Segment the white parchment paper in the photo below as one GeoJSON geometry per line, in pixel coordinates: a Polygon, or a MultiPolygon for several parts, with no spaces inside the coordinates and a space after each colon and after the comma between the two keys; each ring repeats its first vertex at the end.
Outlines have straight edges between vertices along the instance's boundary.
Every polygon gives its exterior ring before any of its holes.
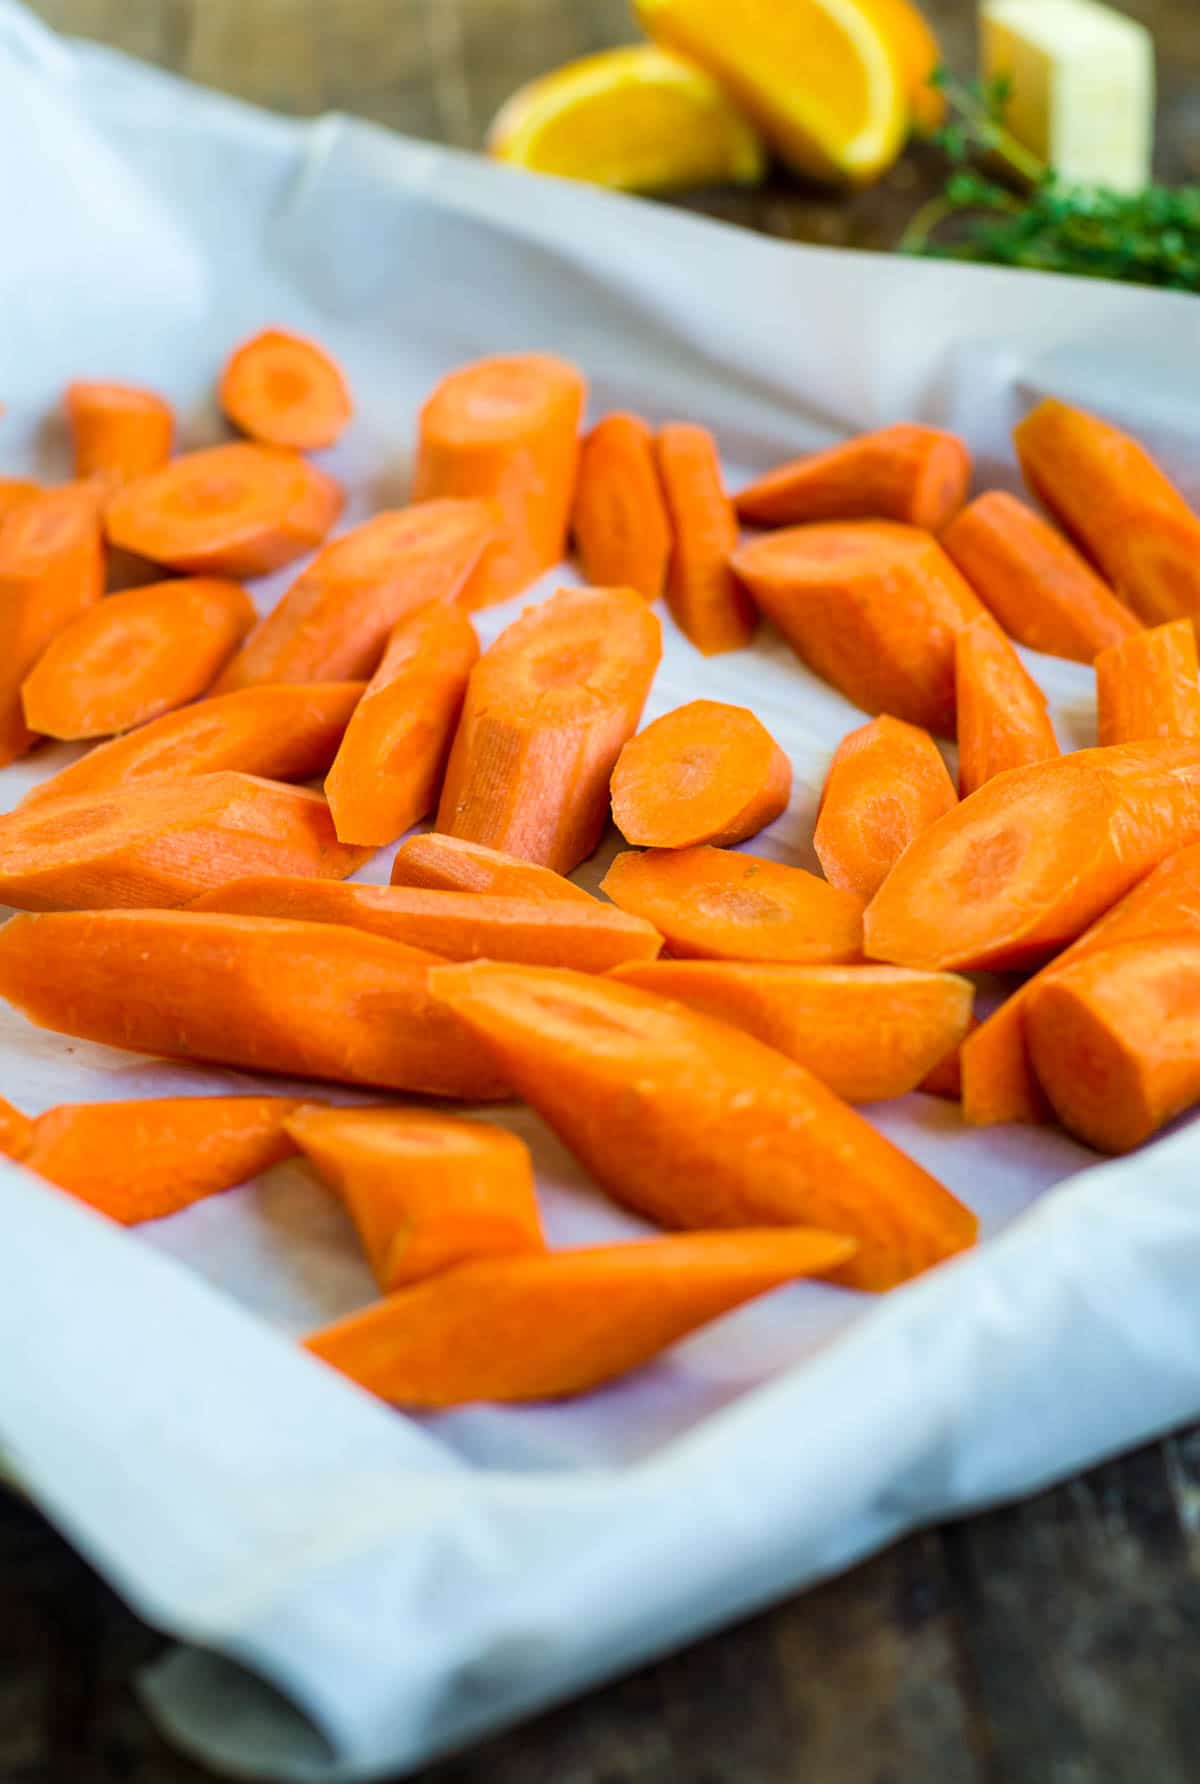
{"type": "MultiPolygon", "coordinates": [[[[987,1241],[976,1254],[881,1302],[814,1284],[788,1289],[714,1326],[635,1378],[568,1406],[469,1409],[416,1422],[386,1411],[295,1349],[293,1336],[373,1296],[351,1231],[327,1194],[296,1163],[135,1236],[124,1235],[12,1166],[0,1168],[0,1449],[23,1486],[141,1613],[181,1642],[144,1687],[166,1731],[211,1764],[243,1776],[331,1781],[377,1777],[424,1761],[839,1568],[916,1523],[1022,1492],[1200,1412],[1200,1129],[1185,1129],[1135,1159],[1106,1167],[1053,1131],[965,1132],[953,1107],[917,1096],[871,1116],[982,1213],[987,1241]]],[[[66,471],[52,413],[68,376],[122,376],[158,384],[179,404],[188,444],[220,437],[209,393],[224,351],[239,334],[276,321],[318,332],[345,362],[361,403],[354,429],[327,461],[355,493],[346,524],[405,496],[415,408],[432,381],[464,357],[545,346],[578,358],[592,378],[594,413],[618,405],[713,425],[734,478],[799,448],[902,416],[949,423],[971,437],[984,480],[1016,487],[1007,430],[1029,401],[1047,390],[1090,402],[1137,426],[1200,499],[1200,303],[1112,286],[794,248],[565,184],[539,182],[335,117],[304,127],[263,116],[102,51],[58,43],[10,0],[0,0],[0,163],[22,177],[0,183],[0,471],[66,471]]],[[[814,803],[833,746],[861,717],[767,633],[753,650],[706,663],[672,632],[649,715],[701,692],[751,704],[790,751],[797,772],[793,808],[754,848],[810,866],[814,803]]],[[[47,1035],[0,1011],[0,1093],[32,1112],[64,1100],[251,1089],[263,1079],[152,1061],[47,1035]]],[[[569,1246],[643,1230],[600,1197],[532,1114],[514,1109],[505,1118],[532,1144],[551,1242],[569,1246]]],[[[1094,738],[1090,673],[1028,654],[1068,747],[1094,738]]],[[[0,810],[73,754],[63,745],[0,773],[0,810]]],[[[521,601],[480,616],[488,640],[521,601]]],[[[386,853],[362,877],[386,880],[386,853]]],[[[288,574],[256,591],[271,602],[288,574]]]]}

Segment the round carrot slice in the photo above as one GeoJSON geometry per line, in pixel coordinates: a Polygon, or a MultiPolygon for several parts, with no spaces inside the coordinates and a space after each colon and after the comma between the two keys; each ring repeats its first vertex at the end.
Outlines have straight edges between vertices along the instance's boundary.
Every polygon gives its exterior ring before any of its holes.
{"type": "Polygon", "coordinates": [[[786,810],[793,778],[790,760],[748,708],[699,699],[661,717],[625,745],[612,778],[613,819],[628,842],[652,848],[684,848],[703,843],[728,845],[749,839],[786,810]]]}
{"type": "Polygon", "coordinates": [[[353,416],[353,402],[347,382],[334,360],[312,339],[280,329],[266,329],[240,345],[226,363],[219,385],[219,399],[223,412],[240,431],[261,443],[303,451],[330,446],[338,439],[353,416]]]}

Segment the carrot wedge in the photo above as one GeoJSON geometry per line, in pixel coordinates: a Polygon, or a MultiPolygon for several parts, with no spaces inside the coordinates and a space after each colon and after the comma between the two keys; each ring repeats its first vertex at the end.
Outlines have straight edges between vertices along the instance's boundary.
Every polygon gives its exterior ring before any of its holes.
{"type": "Polygon", "coordinates": [[[490,606],[523,590],[564,555],[579,454],[578,430],[587,392],[586,381],[576,367],[551,355],[531,353],[482,359],[447,376],[421,409],[413,498],[418,503],[441,497],[473,498],[498,505],[503,527],[463,589],[462,599],[469,610],[490,606]]]}
{"type": "Polygon", "coordinates": [[[618,412],[604,418],[589,432],[582,446],[572,517],[572,530],[584,578],[594,586],[632,587],[647,600],[654,601],[664,592],[672,544],[671,526],[656,464],[653,434],[639,416],[618,412]]]}
{"type": "Polygon", "coordinates": [[[490,1047],[501,1071],[610,1194],[649,1219],[673,1228],[811,1225],[857,1238],[860,1250],[837,1279],[859,1288],[889,1288],[974,1242],[977,1221],[954,1197],[802,1067],[736,1029],[632,986],[567,972],[481,963],[433,969],[430,987],[490,1047]]]}
{"type": "Polygon", "coordinates": [[[436,805],[454,733],[465,696],[469,675],[479,656],[478,640],[468,616],[453,603],[435,601],[396,623],[379,666],[351,720],[324,787],[341,841],[381,847],[401,836],[436,805]]]}
{"type": "Polygon", "coordinates": [[[1030,506],[1004,491],[984,493],[956,516],[941,536],[941,544],[986,607],[1014,640],[1033,650],[1090,664],[1099,652],[1140,631],[1142,623],[1113,593],[1081,554],[1030,506]]]}
{"type": "Polygon", "coordinates": [[[706,657],[742,648],[750,642],[756,626],[756,610],[729,568],[729,560],[738,543],[737,516],[725,490],[717,444],[707,429],[677,422],[662,428],[657,441],[657,460],[674,541],[666,587],[667,604],[680,631],[706,657]]]}
{"type": "Polygon", "coordinates": [[[1142,744],[1083,751],[999,776],[934,824],[905,853],[868,908],[865,920],[865,951],[869,959],[934,970],[1018,970],[1035,966],[1078,936],[1167,855],[1200,838],[1200,741],[1142,744]]]}
{"type": "Polygon", "coordinates": [[[471,1033],[428,989],[430,957],[396,943],[332,925],[318,925],[185,911],[104,910],[15,917],[0,929],[0,994],[39,1027],[98,1043],[177,1059],[198,1060],[282,1075],[474,1100],[506,1094],[500,1075],[471,1033]]]}
{"type": "Polygon", "coordinates": [[[974,994],[970,982],[951,974],[929,974],[888,967],[823,967],[673,960],[621,966],[612,977],[675,1001],[743,1030],[802,1066],[848,1103],[868,1103],[902,1097],[917,1089],[930,1071],[960,1044],[968,1029],[974,994]]]}
{"type": "Polygon", "coordinates": [[[1195,627],[1187,618],[1142,631],[1100,653],[1095,660],[1098,714],[1098,737],[1101,745],[1141,742],[1156,739],[1200,737],[1200,674],[1195,627]]]}
{"type": "Polygon", "coordinates": [[[497,638],[472,671],[442,790],[436,828],[447,834],[496,848],[567,874],[596,849],[609,816],[609,782],[620,751],[637,726],[662,653],[659,619],[633,590],[572,589],[526,611],[497,638]]]}
{"type": "Polygon", "coordinates": [[[788,757],[749,708],[697,699],[659,718],[624,746],[613,774],[611,786],[614,822],[629,843],[657,848],[682,848],[704,843],[727,846],[749,839],[779,817],[789,804],[793,771],[788,757]]]}
{"type": "Polygon", "coordinates": [[[82,479],[97,477],[114,488],[163,468],[171,457],[176,423],[172,406],[155,392],[127,384],[77,380],[68,386],[64,402],[73,451],[75,478],[82,479]]]}
{"type": "Polygon", "coordinates": [[[434,832],[409,838],[396,850],[391,873],[391,885],[492,895],[527,900],[569,900],[596,903],[591,894],[558,873],[481,845],[434,832]]]}
{"type": "Polygon", "coordinates": [[[943,736],[952,736],[955,728],[955,638],[960,629],[986,611],[936,541],[925,532],[888,522],[846,522],[786,530],[765,535],[736,551],[731,562],[756,601],[810,668],[869,714],[887,713],[943,736]]]}
{"type": "Polygon", "coordinates": [[[863,900],[803,870],[757,857],[703,846],[692,849],[619,854],[601,887],[617,906],[653,924],[675,956],[801,964],[837,964],[861,961],[863,900]]]}
{"type": "Polygon", "coordinates": [[[366,678],[374,674],[393,628],[403,619],[433,601],[452,601],[459,593],[495,530],[495,515],[481,503],[448,501],[381,513],[326,546],[308,566],[227,667],[218,684],[217,692],[266,683],[300,683],[366,678]]]}
{"type": "Polygon", "coordinates": [[[1045,696],[1023,667],[1011,642],[988,615],[961,629],[956,638],[956,692],[960,795],[965,798],[1000,773],[1057,757],[1061,754],[1045,696]]]}
{"type": "Polygon", "coordinates": [[[179,906],[229,879],[256,872],[342,878],[361,864],[366,852],[338,844],[325,800],[319,794],[242,774],[222,773],[184,778],[147,780],[126,787],[22,806],[0,818],[0,903],[28,910],[179,906]]]}
{"type": "Polygon", "coordinates": [[[33,1120],[4,1099],[0,1097],[0,1156],[19,1160],[28,1149],[33,1137],[33,1120]]]}
{"type": "Polygon", "coordinates": [[[955,435],[933,427],[898,423],[780,466],[744,489],[736,500],[740,518],[755,525],[776,526],[840,520],[887,519],[938,532],[965,503],[970,487],[973,461],[964,442],[955,435]]]}
{"type": "Polygon", "coordinates": [[[178,456],[160,470],[132,480],[113,495],[106,509],[105,524],[110,543],[126,551],[185,573],[238,578],[252,577],[282,568],[318,545],[336,522],[344,499],[336,481],[295,454],[239,441],[178,456]]]}
{"type": "Polygon", "coordinates": [[[432,1111],[413,1109],[329,1109],[305,1106],[288,1118],[286,1131],[341,1200],[359,1232],[370,1265],[384,1293],[480,1258],[545,1251],[529,1150],[517,1136],[499,1127],[432,1111]]]}
{"type": "Polygon", "coordinates": [[[347,383],[338,365],[316,342],[287,330],[265,329],[235,348],[220,376],[218,396],[224,414],[240,432],[260,443],[307,452],[335,444],[352,417],[353,403],[347,383]]]}
{"type": "Polygon", "coordinates": [[[829,884],[870,901],[909,844],[936,820],[957,805],[957,795],[940,751],[926,731],[884,714],[844,738],[833,756],[822,794],[814,836],[814,848],[829,884]]]}
{"type": "Polygon", "coordinates": [[[0,523],[7,515],[42,493],[42,486],[31,480],[16,478],[0,477],[0,523]]]}

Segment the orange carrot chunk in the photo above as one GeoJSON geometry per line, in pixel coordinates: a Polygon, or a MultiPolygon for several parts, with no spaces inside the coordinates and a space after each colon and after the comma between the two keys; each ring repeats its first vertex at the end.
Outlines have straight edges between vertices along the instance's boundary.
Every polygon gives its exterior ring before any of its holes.
{"type": "Polygon", "coordinates": [[[749,708],[698,699],[661,717],[628,742],[620,754],[611,782],[613,818],[627,842],[657,848],[682,848],[704,843],[732,846],[755,835],[785,812],[791,795],[792,767],[788,757],[749,708]]]}
{"type": "Polygon", "coordinates": [[[22,1158],[32,1141],[33,1133],[33,1121],[27,1116],[4,1099],[0,1097],[0,1157],[15,1159],[22,1158]]]}
{"type": "Polygon", "coordinates": [[[121,383],[76,380],[67,387],[65,405],[74,458],[74,474],[79,480],[97,476],[114,488],[162,469],[170,459],[174,441],[175,417],[171,405],[156,392],[121,383]]]}
{"type": "Polygon", "coordinates": [[[476,1261],[384,1300],[309,1337],[307,1350],[361,1386],[394,1404],[429,1409],[479,1401],[520,1402],[556,1399],[587,1392],[643,1366],[689,1333],[756,1297],[796,1279],[826,1271],[853,1253],[852,1241],[819,1231],[751,1231],[696,1234],[603,1247],[476,1261]]]}
{"type": "Polygon", "coordinates": [[[926,731],[884,714],[845,737],[834,754],[822,794],[814,838],[815,850],[828,882],[869,902],[912,841],[958,802],[954,786],[938,747],[926,731]]]}
{"type": "Polygon", "coordinates": [[[498,1072],[468,1029],[429,993],[429,955],[343,927],[183,911],[104,910],[15,917],[0,929],[0,993],[35,1024],[60,1033],[134,1051],[285,1075],[474,1100],[506,1094],[498,1072]]]}
{"type": "Polygon", "coordinates": [[[475,498],[498,505],[503,529],[466,584],[461,597],[469,610],[489,606],[519,593],[564,556],[579,453],[578,430],[587,392],[586,381],[576,367],[550,355],[532,353],[484,359],[457,370],[442,381],[421,409],[413,498],[418,503],[438,497],[475,498]]]}
{"type": "Polygon", "coordinates": [[[937,543],[929,534],[893,523],[846,522],[781,531],[763,536],[740,549],[731,561],[756,601],[809,667],[867,713],[888,713],[940,735],[953,736],[955,725],[955,636],[985,610],[937,543]]]}
{"type": "Polygon", "coordinates": [[[468,616],[455,604],[434,601],[396,624],[391,633],[382,660],[349,725],[324,787],[340,841],[381,847],[400,836],[435,807],[471,671],[479,657],[479,643],[468,616]]]}
{"type": "Polygon", "coordinates": [[[246,591],[235,582],[198,578],[189,581],[163,582],[119,593],[86,610],[58,632],[21,686],[25,720],[32,730],[58,739],[75,740],[111,736],[156,718],[201,695],[256,620],[254,606],[246,591]]]}
{"type": "Polygon", "coordinates": [[[569,900],[595,903],[592,895],[558,873],[478,844],[434,832],[409,838],[396,850],[391,873],[391,885],[495,895],[528,900],[569,900]]]}
{"type": "Polygon", "coordinates": [[[621,966],[613,977],[675,1001],[743,1030],[803,1066],[848,1103],[868,1103],[902,1097],[919,1087],[928,1073],[960,1044],[968,1029],[974,994],[970,982],[954,975],[920,973],[898,968],[861,966],[831,967],[672,960],[621,966]]]}
{"type": "Polygon", "coordinates": [[[585,579],[595,586],[631,587],[652,602],[664,593],[672,542],[671,527],[657,467],[652,431],[640,417],[618,412],[606,417],[590,431],[582,446],[572,518],[572,531],[585,579]]]}
{"type": "Polygon", "coordinates": [[[856,519],[887,519],[938,532],[967,500],[972,474],[972,459],[964,442],[955,435],[933,427],[898,424],[838,444],[828,450],[790,461],[760,478],[738,496],[737,505],[741,519],[756,525],[773,526],[856,519]]]}
{"type": "Polygon", "coordinates": [[[110,542],[124,550],[183,572],[209,576],[252,577],[282,568],[322,542],[341,511],[344,496],[334,480],[296,454],[240,441],[181,455],[158,471],[127,483],[109,501],[104,522],[110,542]]]}
{"type": "Polygon", "coordinates": [[[965,1041],[980,1025],[978,1019],[972,1015],[968,1025],[968,1032],[963,1042],[956,1046],[926,1074],[917,1087],[921,1093],[960,1104],[963,1097],[963,1070],[962,1057],[965,1041]]]}
{"type": "Polygon", "coordinates": [[[219,403],[228,420],[242,433],[263,444],[304,452],[334,445],[353,416],[353,404],[348,385],[338,365],[315,341],[285,330],[270,328],[257,334],[234,349],[222,372],[219,385],[219,403]]]}
{"type": "Polygon", "coordinates": [[[1142,631],[1100,653],[1095,660],[1099,742],[1103,745],[1200,736],[1200,672],[1195,629],[1190,619],[1182,619],[1142,631]]]}
{"type": "Polygon", "coordinates": [[[518,1137],[499,1127],[431,1111],[412,1109],[327,1109],[308,1106],[298,1109],[287,1122],[288,1133],[344,1204],[359,1233],[371,1268],[385,1293],[479,1258],[543,1252],[544,1245],[529,1150],[518,1137]]]}
{"type": "Polygon", "coordinates": [[[436,824],[443,833],[499,849],[566,874],[596,849],[609,817],[609,782],[622,747],[636,729],[661,655],[661,625],[642,599],[631,590],[562,590],[549,601],[525,611],[485,652],[470,676],[465,704],[448,763],[436,824]]]}
{"type": "Polygon", "coordinates": [[[703,846],[686,850],[619,854],[601,886],[617,906],[650,922],[661,933],[674,956],[805,964],[861,961],[863,900],[803,870],[754,856],[703,846]]]}
{"type": "Polygon", "coordinates": [[[481,963],[433,969],[432,989],[490,1046],[499,1068],[609,1193],[650,1220],[675,1228],[810,1225],[858,1239],[859,1252],[837,1277],[848,1285],[881,1291],[972,1244],[977,1221],[954,1197],[802,1067],[728,1025],[629,985],[569,972],[481,963]]]}
{"type": "Polygon", "coordinates": [[[965,798],[1000,773],[1054,758],[1061,754],[1044,694],[1023,667],[1011,642],[988,615],[961,629],[956,639],[956,681],[960,795],[965,798]]]}
{"type": "Polygon", "coordinates": [[[739,539],[736,512],[725,490],[717,444],[707,429],[679,422],[662,428],[657,441],[657,458],[673,539],[666,593],[668,606],[679,629],[706,657],[742,648],[750,642],[757,624],[754,608],[728,566],[739,539]]]}
{"type": "Polygon", "coordinates": [[[1142,629],[1140,620],[1122,604],[1079,552],[1032,508],[1006,492],[992,491],[976,499],[955,518],[941,536],[941,544],[987,608],[1012,638],[1030,649],[1090,664],[1099,652],[1142,629]]]}
{"type": "Polygon", "coordinates": [[[41,493],[41,486],[35,482],[27,479],[0,477],[0,523],[9,514],[41,493]]]}

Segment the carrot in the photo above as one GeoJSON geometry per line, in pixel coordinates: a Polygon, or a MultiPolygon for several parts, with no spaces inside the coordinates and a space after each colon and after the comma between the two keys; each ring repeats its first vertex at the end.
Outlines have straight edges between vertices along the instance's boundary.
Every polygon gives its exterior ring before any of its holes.
{"type": "Polygon", "coordinates": [[[747,1034],[635,987],[569,972],[478,963],[432,970],[432,990],[490,1046],[501,1071],[612,1196],[662,1226],[690,1228],[813,1225],[856,1238],[860,1251],[837,1279],[856,1287],[884,1290],[973,1243],[976,1219],[940,1185],[808,1072],[747,1034]]]}
{"type": "Polygon", "coordinates": [[[622,966],[612,974],[618,980],[681,1003],[742,1030],[803,1066],[848,1103],[865,1103],[902,1097],[919,1087],[923,1078],[960,1043],[967,1031],[974,995],[970,982],[950,974],[928,974],[887,967],[823,967],[672,960],[622,966]]]}
{"type": "Polygon", "coordinates": [[[447,1407],[477,1401],[520,1402],[561,1398],[589,1391],[643,1366],[689,1333],[756,1297],[796,1279],[830,1270],[853,1253],[852,1241],[809,1229],[734,1233],[703,1233],[552,1253],[480,1260],[385,1299],[314,1334],[307,1341],[307,1350],[369,1391],[392,1403],[419,1408],[447,1407]]]}
{"type": "Polygon", "coordinates": [[[396,943],[335,926],[180,911],[103,910],[16,917],[0,928],[0,994],[40,1027],[107,1045],[179,1059],[197,1060],[271,1073],[475,1100],[505,1094],[500,1077],[468,1029],[431,995],[428,984],[430,957],[396,943]]]}
{"type": "Polygon", "coordinates": [[[10,513],[23,506],[34,497],[42,493],[40,485],[30,480],[15,478],[0,477],[0,523],[10,513]]]}
{"type": "Polygon", "coordinates": [[[332,762],[349,719],[366,685],[357,681],[311,685],[253,687],[205,700],[165,715],[96,748],[31,791],[22,802],[24,807],[50,799],[90,794],[160,775],[189,776],[232,770],[276,780],[302,781],[324,772],[332,762]]]}
{"type": "Polygon", "coordinates": [[[113,489],[163,468],[170,458],[174,442],[175,418],[171,405],[154,391],[115,382],[75,381],[66,388],[65,409],[73,451],[75,478],[99,477],[113,489]]]}
{"type": "Polygon", "coordinates": [[[1053,399],[1042,402],[1016,428],[1014,438],[1025,481],[1101,571],[1121,599],[1147,624],[1156,625],[1178,617],[1200,618],[1200,519],[1145,449],[1128,434],[1081,409],[1053,399]]]}
{"type": "Polygon", "coordinates": [[[315,341],[286,330],[267,328],[239,345],[226,362],[219,381],[218,396],[223,413],[240,432],[263,444],[303,451],[332,446],[352,419],[354,402],[339,366],[315,341]]]}
{"type": "Polygon", "coordinates": [[[972,1014],[964,1041],[947,1053],[925,1076],[917,1087],[919,1092],[946,1100],[961,1103],[963,1096],[963,1046],[980,1025],[978,1019],[972,1014]]]}
{"type": "Polygon", "coordinates": [[[303,572],[227,667],[217,687],[220,692],[271,682],[315,682],[367,678],[375,673],[392,629],[403,619],[433,601],[450,601],[458,595],[495,530],[495,515],[481,503],[448,501],[382,513],[326,546],[303,572]]]}
{"type": "Polygon", "coordinates": [[[342,1200],[361,1237],[371,1268],[385,1293],[477,1258],[545,1251],[529,1150],[517,1136],[499,1127],[436,1112],[412,1109],[326,1109],[302,1106],[287,1122],[288,1133],[342,1200]]]}
{"type": "Polygon", "coordinates": [[[662,652],[659,620],[632,590],[579,589],[560,591],[554,598],[521,614],[485,652],[470,676],[464,708],[447,766],[435,827],[443,833],[498,849],[566,874],[596,849],[609,817],[609,781],[622,747],[636,729],[662,652]]]}
{"type": "Polygon", "coordinates": [[[941,544],[986,607],[1015,641],[1043,653],[1090,664],[1100,651],[1141,630],[1141,622],[1123,605],[1073,546],[1028,505],[1006,492],[992,491],[979,497],[959,514],[941,535],[941,544]]]}
{"type": "Polygon", "coordinates": [[[1182,619],[1143,631],[1101,652],[1095,660],[1099,742],[1103,745],[1200,736],[1200,675],[1195,628],[1190,620],[1182,619]]]}
{"type": "Polygon", "coordinates": [[[21,696],[22,682],[58,631],[102,598],[104,591],[104,555],[94,490],[77,483],[41,493],[15,508],[0,523],[0,768],[24,754],[36,740],[24,717],[21,696]]]}
{"type": "Polygon", "coordinates": [[[421,409],[413,497],[419,503],[438,497],[477,498],[499,506],[504,527],[466,584],[462,598],[470,610],[492,605],[521,591],[564,556],[579,453],[578,430],[588,388],[579,369],[554,356],[532,353],[483,359],[451,373],[437,387],[421,409]]]}
{"type": "Polygon", "coordinates": [[[337,520],[344,498],[336,481],[295,454],[239,441],[182,455],[158,471],[134,480],[113,494],[104,516],[108,538],[116,547],[182,572],[211,576],[252,577],[282,568],[319,544],[337,520]]]}
{"type": "Polygon", "coordinates": [[[392,885],[466,892],[529,900],[566,900],[595,903],[591,894],[556,872],[462,839],[431,833],[408,838],[395,853],[391,875],[392,885]]]}
{"type": "Polygon", "coordinates": [[[830,449],[787,462],[754,482],[736,498],[740,518],[754,525],[775,526],[840,520],[887,519],[938,532],[968,500],[973,460],[964,442],[954,434],[932,427],[898,424],[839,443],[830,449]]]}
{"type": "Polygon", "coordinates": [[[718,448],[712,434],[700,427],[678,422],[662,428],[657,441],[657,461],[674,541],[666,587],[667,604],[679,629],[705,657],[741,648],[749,644],[756,626],[755,609],[729,569],[729,559],[738,542],[737,516],[724,488],[718,448]]]}
{"type": "Polygon", "coordinates": [[[834,964],[861,961],[863,900],[805,871],[754,856],[703,846],[692,849],[618,854],[601,887],[619,907],[654,924],[675,956],[804,964],[834,964]]]}
{"type": "Polygon", "coordinates": [[[340,840],[381,847],[402,835],[435,806],[471,670],[479,656],[479,643],[468,616],[453,603],[433,602],[395,624],[379,666],[351,720],[324,787],[340,840]]]}
{"type": "Polygon", "coordinates": [[[956,639],[956,691],[960,794],[964,799],[1000,773],[1055,758],[1061,754],[1044,694],[1024,669],[1010,641],[989,615],[962,628],[956,639]]]}
{"type": "Polygon", "coordinates": [[[901,858],[865,914],[865,948],[868,958],[921,968],[1017,970],[1034,966],[1074,939],[1166,855],[1200,838],[1200,743],[1169,742],[1082,751],[1000,776],[931,826],[901,858]]]}
{"type": "Polygon", "coordinates": [[[586,581],[596,586],[631,587],[652,602],[664,593],[672,545],[672,533],[656,461],[653,436],[646,422],[634,414],[616,413],[603,418],[588,434],[582,446],[572,517],[572,531],[586,581]]]}
{"type": "Polygon", "coordinates": [[[957,805],[957,796],[942,755],[926,731],[885,715],[846,735],[834,754],[823,789],[813,843],[827,880],[869,902],[910,843],[939,817],[957,805]]]}
{"type": "Polygon", "coordinates": [[[340,885],[308,878],[263,876],[233,880],[194,900],[194,907],[236,914],[283,917],[313,922],[329,922],[362,929],[457,961],[481,958],[568,967],[601,973],[629,961],[655,959],[662,939],[650,924],[594,899],[587,902],[534,900],[440,890],[420,890],[396,886],[340,885]]]}
{"type": "Polygon", "coordinates": [[[0,903],[33,910],[182,905],[209,888],[254,872],[341,878],[353,871],[369,853],[339,844],[322,795],[237,772],[137,781],[128,786],[23,806],[0,818],[0,903]]]}
{"type": "Polygon", "coordinates": [[[58,632],[21,686],[25,722],[36,732],[68,741],[110,736],[161,716],[201,695],[255,621],[255,607],[245,590],[235,582],[200,578],[160,583],[116,594],[83,612],[58,632]]]}
{"type": "Polygon", "coordinates": [[[773,822],[788,806],[793,781],[790,760],[749,708],[697,699],[659,718],[624,745],[610,784],[614,822],[628,842],[656,848],[682,848],[708,842],[725,847],[748,839],[773,822]]]}
{"type": "Polygon", "coordinates": [[[764,536],[739,549],[731,561],[759,605],[811,669],[869,714],[887,713],[940,735],[953,736],[955,725],[955,637],[960,629],[985,611],[937,542],[926,533],[893,523],[846,522],[780,531],[764,536]]]}
{"type": "Polygon", "coordinates": [[[31,1119],[0,1096],[0,1156],[19,1160],[27,1150],[33,1135],[33,1123],[31,1119]]]}

